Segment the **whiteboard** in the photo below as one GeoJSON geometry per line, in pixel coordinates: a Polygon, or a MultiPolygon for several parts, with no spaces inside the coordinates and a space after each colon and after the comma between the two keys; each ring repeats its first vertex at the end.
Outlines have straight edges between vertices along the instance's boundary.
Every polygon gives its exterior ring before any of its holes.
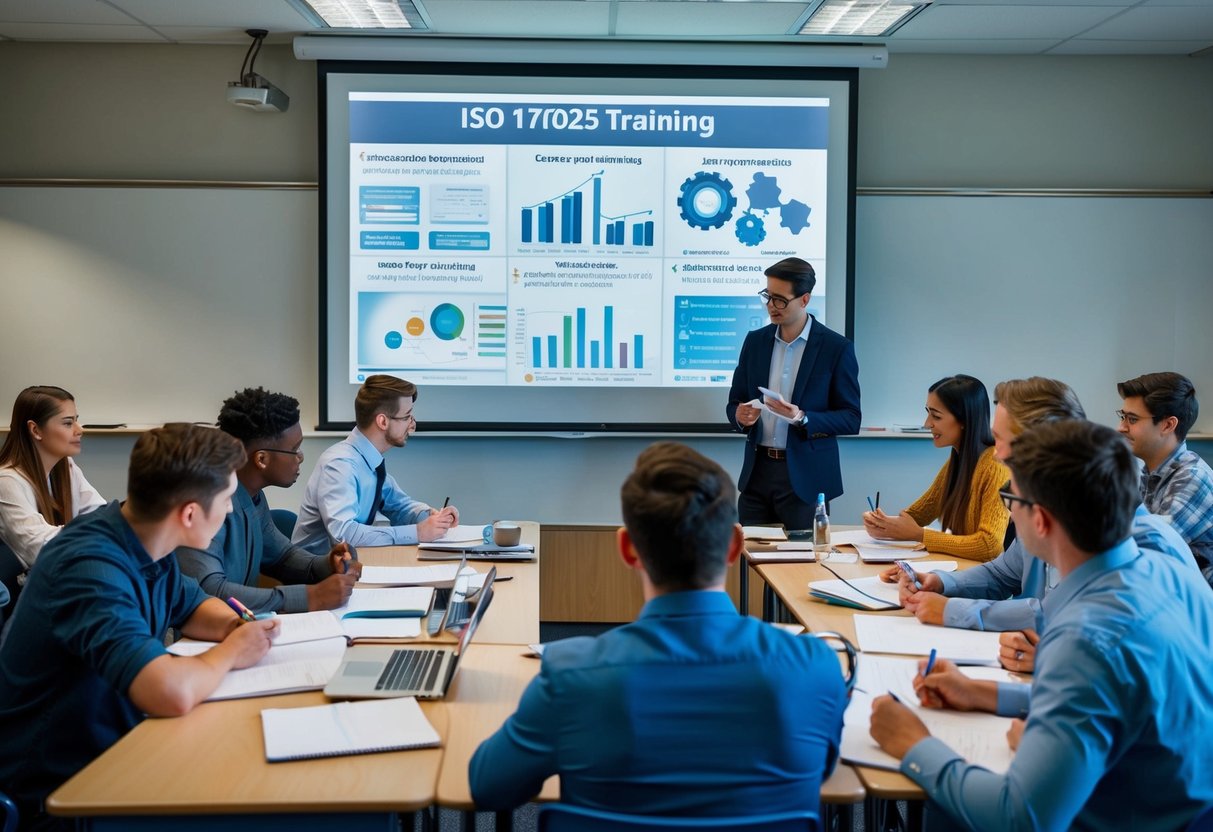
{"type": "Polygon", "coordinates": [[[855,334],[866,426],[921,420],[926,387],[945,375],[962,372],[980,377],[991,391],[999,380],[1037,375],[1056,377],[1074,386],[1091,419],[1110,424],[1120,403],[1114,384],[1145,372],[1173,370],[1189,376],[1207,405],[1196,425],[1207,432],[1213,422],[1213,200],[1190,198],[1011,196],[863,196],[857,202],[855,334]]]}
{"type": "MultiPolygon", "coordinates": [[[[297,396],[303,405],[305,424],[315,423],[318,378],[317,199],[315,190],[153,187],[34,187],[0,186],[0,410],[27,384],[60,384],[76,394],[84,421],[147,423],[213,420],[223,399],[244,386],[263,385],[297,396]]],[[[1145,372],[1172,368],[1191,377],[1207,404],[1197,426],[1208,432],[1213,418],[1213,200],[1185,198],[862,196],[857,199],[855,317],[865,426],[919,420],[927,385],[945,375],[966,371],[988,383],[1039,373],[1073,384],[1092,418],[1109,424],[1119,403],[1114,382],[1145,372]]]]}
{"type": "Polygon", "coordinates": [[[83,422],[158,423],[171,420],[214,421],[221,402],[237,389],[260,384],[290,392],[304,402],[314,402],[316,382],[316,191],[209,188],[1,187],[0,192],[0,274],[5,302],[0,307],[0,408],[6,416],[18,390],[32,384],[59,384],[75,394],[83,422]]]}

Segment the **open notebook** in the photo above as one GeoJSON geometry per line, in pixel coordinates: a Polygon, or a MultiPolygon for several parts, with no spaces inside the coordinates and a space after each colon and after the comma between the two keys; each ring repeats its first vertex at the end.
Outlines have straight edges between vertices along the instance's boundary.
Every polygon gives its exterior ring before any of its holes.
{"type": "MultiPolygon", "coordinates": [[[[322,689],[336,673],[347,646],[358,643],[397,642],[415,638],[420,635],[422,617],[427,615],[435,591],[430,586],[389,589],[355,589],[347,605],[337,610],[278,615],[279,633],[267,654],[254,666],[228,672],[208,700],[218,700],[322,689]]],[[[196,656],[215,646],[215,642],[199,641],[186,638],[168,647],[170,653],[182,656],[196,656]]]]}
{"type": "MultiPolygon", "coordinates": [[[[1010,765],[1013,756],[1006,739],[1011,720],[986,713],[941,710],[922,707],[911,683],[918,672],[918,659],[864,654],[860,657],[857,673],[857,683],[850,703],[845,711],[840,757],[850,763],[897,771],[901,762],[884,752],[869,734],[872,700],[879,695],[892,691],[923,720],[932,735],[943,741],[967,760],[997,773],[1004,773],[1010,765]]],[[[1022,681],[1022,679],[998,668],[965,668],[963,672],[972,677],[997,681],[1022,681]]]]}
{"type": "Polygon", "coordinates": [[[263,709],[261,715],[267,762],[278,762],[436,747],[440,745],[440,737],[425,716],[415,698],[405,698],[360,702],[341,702],[328,705],[283,709],[263,709]]]}

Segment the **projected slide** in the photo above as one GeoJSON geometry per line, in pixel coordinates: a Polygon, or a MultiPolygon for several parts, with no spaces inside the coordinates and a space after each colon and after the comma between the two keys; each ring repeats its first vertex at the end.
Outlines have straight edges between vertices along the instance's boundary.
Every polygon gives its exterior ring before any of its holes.
{"type": "Polygon", "coordinates": [[[821,321],[827,294],[827,99],[442,93],[350,92],[349,101],[350,382],[374,372],[397,372],[420,384],[481,384],[518,386],[727,387],[745,333],[768,322],[756,293],[765,287],[764,267],[793,255],[812,262],[819,276],[811,308],[821,321]]]}

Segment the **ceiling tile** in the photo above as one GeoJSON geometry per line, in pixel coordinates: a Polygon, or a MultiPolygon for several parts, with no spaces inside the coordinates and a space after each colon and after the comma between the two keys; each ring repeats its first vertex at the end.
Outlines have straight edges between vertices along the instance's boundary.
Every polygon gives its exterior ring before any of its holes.
{"type": "Polygon", "coordinates": [[[1156,6],[1129,9],[1116,17],[1083,33],[1083,38],[1108,39],[1154,40],[1213,39],[1213,4],[1203,6],[1188,6],[1184,7],[1156,6]]]}
{"type": "Polygon", "coordinates": [[[95,0],[39,0],[35,3],[28,0],[0,0],[0,22],[60,23],[129,25],[138,23],[111,5],[95,0]]]}
{"type": "Polygon", "coordinates": [[[899,39],[895,36],[886,43],[891,54],[1039,54],[1059,44],[1057,39],[1003,39],[999,40],[979,39],[953,39],[943,40],[921,39],[899,39]]]}
{"type": "Polygon", "coordinates": [[[1076,54],[1080,55],[1101,54],[1137,55],[1158,54],[1187,55],[1213,46],[1213,39],[1201,41],[1185,40],[1153,41],[1111,40],[1077,38],[1063,42],[1051,50],[1047,54],[1076,54]]]}
{"type": "Polygon", "coordinates": [[[89,25],[49,23],[0,23],[0,35],[17,40],[122,42],[148,42],[167,43],[166,39],[153,30],[139,25],[89,25]]]}
{"type": "Polygon", "coordinates": [[[468,0],[425,0],[424,7],[430,18],[433,32],[448,34],[481,34],[531,36],[565,35],[570,36],[606,36],[609,30],[610,3],[578,0],[468,0]]]}
{"type": "Polygon", "coordinates": [[[802,2],[741,3],[719,2],[660,2],[656,0],[641,2],[630,2],[623,0],[618,6],[615,34],[623,36],[648,35],[679,37],[710,36],[785,36],[808,7],[802,2]]]}
{"type": "Polygon", "coordinates": [[[944,40],[958,39],[981,40],[1010,38],[1027,39],[1062,39],[1073,36],[1099,23],[1124,9],[1107,7],[1067,6],[954,6],[932,5],[916,16],[895,33],[896,39],[913,38],[944,40]]]}
{"type": "Polygon", "coordinates": [[[225,28],[263,28],[272,31],[314,31],[316,27],[287,0],[192,0],[107,0],[111,3],[145,24],[156,26],[195,26],[225,28]]]}

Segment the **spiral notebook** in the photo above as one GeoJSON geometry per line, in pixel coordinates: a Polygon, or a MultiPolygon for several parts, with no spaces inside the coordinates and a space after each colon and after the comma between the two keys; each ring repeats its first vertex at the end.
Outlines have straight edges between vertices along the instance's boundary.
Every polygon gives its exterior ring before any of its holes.
{"type": "Polygon", "coordinates": [[[435,747],[441,746],[441,739],[413,697],[338,703],[328,705],[285,709],[264,709],[261,714],[267,762],[280,762],[435,747]]]}

